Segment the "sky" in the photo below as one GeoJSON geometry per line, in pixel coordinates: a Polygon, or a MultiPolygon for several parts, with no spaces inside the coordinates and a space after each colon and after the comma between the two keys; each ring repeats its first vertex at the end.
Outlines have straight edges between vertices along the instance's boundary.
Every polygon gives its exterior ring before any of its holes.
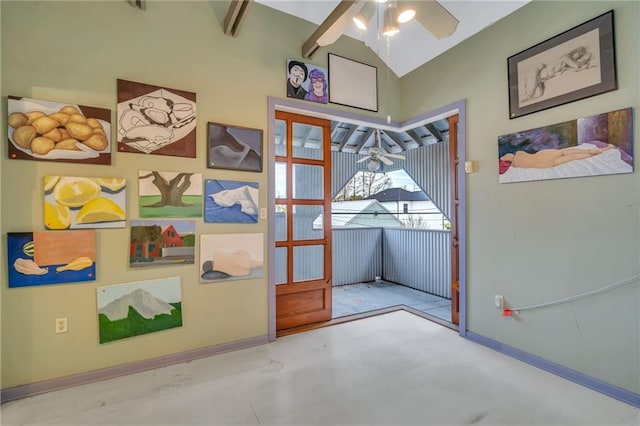
{"type": "Polygon", "coordinates": [[[154,296],[168,303],[181,301],[180,277],[168,277],[147,281],[141,281],[122,284],[112,285],[97,288],[97,300],[99,309],[107,305],[112,301],[132,292],[139,288],[143,289],[150,293],[154,296]]]}

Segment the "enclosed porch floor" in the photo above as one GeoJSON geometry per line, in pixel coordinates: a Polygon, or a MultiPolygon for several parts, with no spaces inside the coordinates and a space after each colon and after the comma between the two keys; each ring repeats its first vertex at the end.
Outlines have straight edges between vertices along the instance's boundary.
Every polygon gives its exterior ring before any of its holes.
{"type": "Polygon", "coordinates": [[[403,305],[431,316],[450,322],[451,318],[451,300],[383,280],[333,287],[333,319],[395,306],[403,305]]]}

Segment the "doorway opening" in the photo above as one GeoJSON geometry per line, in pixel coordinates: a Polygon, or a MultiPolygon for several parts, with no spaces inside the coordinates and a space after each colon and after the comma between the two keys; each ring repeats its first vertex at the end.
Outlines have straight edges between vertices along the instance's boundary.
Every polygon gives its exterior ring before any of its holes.
{"type": "MultiPolygon", "coordinates": [[[[369,283],[375,284],[385,281],[401,284],[403,274],[408,276],[425,263],[425,256],[420,257],[415,247],[432,248],[433,242],[420,242],[415,246],[415,235],[407,238],[407,234],[428,234],[438,245],[438,252],[447,257],[447,261],[440,261],[438,282],[444,277],[449,294],[446,298],[451,314],[440,315],[449,319],[438,321],[458,325],[459,334],[465,335],[466,328],[465,301],[465,270],[460,266],[465,264],[464,216],[459,214],[464,211],[464,171],[458,166],[464,163],[464,132],[457,131],[459,123],[464,125],[465,104],[461,102],[404,123],[389,124],[375,119],[347,113],[339,113],[326,107],[313,105],[308,106],[289,100],[269,98],[269,110],[272,118],[269,129],[269,138],[274,154],[278,149],[278,141],[282,139],[275,116],[282,112],[294,112],[310,116],[329,119],[330,170],[331,180],[324,199],[330,203],[316,214],[310,224],[310,229],[317,232],[331,230],[331,236],[324,241],[331,241],[329,275],[324,282],[331,282],[331,294],[338,292],[339,262],[350,261],[350,270],[372,270],[370,262],[382,262],[381,256],[366,252],[376,244],[365,244],[360,248],[347,251],[350,255],[338,254],[336,233],[346,231],[345,235],[352,232],[370,231],[372,227],[337,230],[335,216],[342,216],[344,222],[348,214],[327,215],[323,213],[337,210],[331,203],[348,182],[360,171],[371,171],[371,161],[362,161],[363,155],[370,154],[373,146],[405,158],[393,157],[391,166],[387,160],[376,166],[376,173],[388,174],[392,177],[403,170],[438,208],[438,212],[441,216],[439,229],[418,229],[417,225],[424,224],[424,219],[418,219],[399,199],[394,208],[387,208],[389,218],[401,223],[412,222],[414,227],[382,228],[382,236],[375,237],[386,250],[385,258],[389,263],[382,273],[371,277],[369,283]],[[339,141],[338,134],[347,121],[360,128],[342,130],[351,135],[371,133],[366,127],[381,128],[382,140],[339,141]],[[413,247],[396,247],[389,250],[391,243],[407,244],[412,243],[413,247]],[[446,123],[447,129],[435,123],[439,121],[446,123]]],[[[275,340],[277,309],[277,274],[283,274],[276,261],[275,224],[273,214],[270,223],[270,237],[274,253],[270,254],[270,319],[269,338],[275,340]]],[[[275,180],[271,178],[269,194],[279,210],[276,194],[275,180]]],[[[279,163],[276,152],[269,166],[273,176],[279,163]]],[[[335,318],[338,308],[333,297],[330,318],[335,318]]],[[[428,281],[433,281],[433,268],[427,268],[428,281]]],[[[402,305],[411,307],[405,303],[394,303],[390,306],[402,305]]],[[[369,241],[359,236],[352,240],[369,241]]],[[[382,214],[378,213],[377,219],[382,220],[382,214]]]]}

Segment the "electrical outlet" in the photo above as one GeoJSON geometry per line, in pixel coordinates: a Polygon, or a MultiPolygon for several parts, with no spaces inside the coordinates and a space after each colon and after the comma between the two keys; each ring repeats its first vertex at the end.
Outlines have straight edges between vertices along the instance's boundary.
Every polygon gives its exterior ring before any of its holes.
{"type": "Polygon", "coordinates": [[[260,211],[260,215],[261,219],[267,219],[267,209],[265,208],[261,208],[260,211]]]}
{"type": "Polygon", "coordinates": [[[67,317],[62,317],[64,318],[56,318],[55,323],[55,330],[56,334],[63,333],[67,333],[68,331],[68,321],[67,317]]]}
{"type": "Polygon", "coordinates": [[[502,309],[504,306],[504,296],[500,295],[495,295],[494,298],[494,302],[496,307],[502,309]]]}

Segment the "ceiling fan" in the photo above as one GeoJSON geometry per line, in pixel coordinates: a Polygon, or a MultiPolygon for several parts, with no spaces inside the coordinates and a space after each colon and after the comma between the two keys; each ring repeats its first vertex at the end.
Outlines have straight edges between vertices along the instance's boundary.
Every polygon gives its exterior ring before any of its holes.
{"type": "Polygon", "coordinates": [[[367,161],[367,169],[371,172],[375,172],[380,169],[382,163],[388,166],[394,163],[388,158],[402,159],[403,161],[406,157],[404,155],[389,153],[382,148],[381,141],[380,129],[376,129],[374,137],[375,139],[374,146],[370,147],[366,157],[357,160],[356,163],[361,163],[367,161]]]}
{"type": "Polygon", "coordinates": [[[366,30],[379,4],[383,8],[384,20],[383,35],[391,36],[399,31],[398,24],[414,19],[430,32],[438,39],[450,36],[454,33],[459,23],[458,19],[454,16],[436,0],[342,0],[303,45],[302,50],[303,57],[310,58],[322,47],[331,45],[344,34],[348,27],[354,23],[362,30],[366,30]]]}

